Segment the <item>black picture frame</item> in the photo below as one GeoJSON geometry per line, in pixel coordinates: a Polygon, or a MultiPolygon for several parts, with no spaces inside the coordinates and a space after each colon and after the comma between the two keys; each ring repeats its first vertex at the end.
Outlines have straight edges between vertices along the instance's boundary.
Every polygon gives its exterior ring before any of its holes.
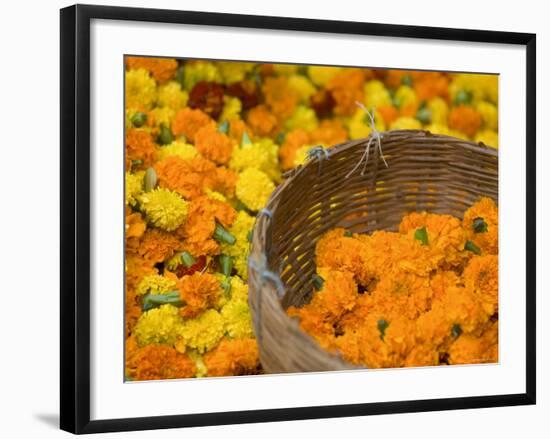
{"type": "Polygon", "coordinates": [[[60,10],[61,92],[60,130],[61,134],[61,243],[61,275],[60,428],[74,434],[262,422],[413,412],[536,404],[536,392],[535,286],[536,272],[536,186],[536,34],[336,21],[283,17],[275,17],[119,7],[76,5],[60,10]],[[526,46],[526,144],[527,150],[526,247],[526,393],[408,401],[258,410],[234,412],[190,414],[119,419],[90,420],[90,54],[90,22],[94,19],[117,20],[283,30],[358,35],[512,44],[526,46]]]}

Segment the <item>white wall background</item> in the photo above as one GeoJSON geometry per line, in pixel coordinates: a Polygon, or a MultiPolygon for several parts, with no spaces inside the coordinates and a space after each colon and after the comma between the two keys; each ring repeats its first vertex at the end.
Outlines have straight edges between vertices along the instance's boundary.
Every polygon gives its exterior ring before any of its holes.
{"type": "MultiPolygon", "coordinates": [[[[59,176],[59,18],[58,9],[71,3],[58,0],[46,2],[26,1],[4,3],[0,20],[0,118],[2,130],[0,137],[0,313],[0,435],[7,438],[30,437],[60,437],[66,434],[57,430],[58,414],[58,394],[59,176]]],[[[547,170],[550,165],[549,136],[544,123],[550,115],[545,104],[550,101],[549,66],[550,33],[544,3],[531,0],[516,2],[465,0],[458,2],[394,0],[390,3],[343,0],[328,3],[279,0],[270,2],[203,0],[196,2],[161,0],[154,1],[89,0],[88,3],[318,18],[451,27],[477,28],[537,33],[538,57],[538,166],[538,341],[538,406],[307,421],[102,435],[106,437],[170,437],[209,438],[228,437],[257,438],[313,436],[319,438],[341,436],[391,438],[402,436],[409,438],[519,437],[530,433],[531,437],[546,437],[550,432],[550,381],[543,373],[548,370],[550,325],[543,319],[548,303],[543,294],[550,289],[550,282],[545,276],[550,259],[544,248],[550,246],[550,232],[543,225],[550,221],[549,195],[550,177],[547,170]]]]}

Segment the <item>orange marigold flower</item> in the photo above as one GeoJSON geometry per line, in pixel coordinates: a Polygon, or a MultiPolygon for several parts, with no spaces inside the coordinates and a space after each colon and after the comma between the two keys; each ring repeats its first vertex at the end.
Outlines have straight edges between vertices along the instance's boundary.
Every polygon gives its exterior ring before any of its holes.
{"type": "Polygon", "coordinates": [[[177,282],[177,288],[179,291],[181,300],[187,304],[180,308],[180,315],[185,318],[195,317],[216,303],[222,291],[220,282],[217,277],[209,273],[205,273],[195,272],[194,274],[184,276],[177,282]]]}
{"type": "Polygon", "coordinates": [[[140,213],[136,212],[132,212],[131,208],[127,207],[126,209],[125,222],[126,227],[125,232],[125,239],[134,238],[140,238],[146,230],[146,225],[140,213]]]}
{"type": "Polygon", "coordinates": [[[212,199],[206,196],[202,196],[193,200],[190,205],[188,219],[176,232],[183,240],[183,249],[187,251],[192,255],[197,258],[203,255],[214,255],[219,253],[220,249],[219,243],[212,238],[216,225],[216,221],[227,228],[233,223],[236,217],[236,211],[227,203],[212,199]]]}
{"type": "Polygon", "coordinates": [[[449,364],[462,364],[485,363],[493,363],[498,362],[498,324],[493,324],[480,336],[465,334],[460,335],[456,341],[449,347],[449,364]]]}
{"type": "Polygon", "coordinates": [[[279,125],[277,118],[274,114],[271,113],[265,105],[258,105],[250,110],[247,115],[246,120],[247,123],[254,132],[255,135],[259,137],[273,137],[277,133],[279,125]]]}
{"type": "Polygon", "coordinates": [[[385,71],[384,82],[387,87],[392,89],[396,89],[403,84],[403,78],[411,75],[411,71],[390,69],[385,71]]]}
{"type": "Polygon", "coordinates": [[[399,117],[399,112],[395,106],[391,105],[380,105],[382,106],[376,108],[376,112],[382,117],[386,125],[387,126],[388,126],[399,117]]]}
{"type": "Polygon", "coordinates": [[[228,132],[229,137],[239,144],[240,144],[244,133],[246,132],[250,139],[253,140],[253,134],[252,130],[243,120],[239,119],[235,119],[230,122],[229,127],[229,134],[228,132]]]}
{"type": "Polygon", "coordinates": [[[173,234],[165,232],[159,229],[147,229],[140,240],[130,241],[127,242],[127,253],[135,254],[143,258],[143,260],[153,266],[158,263],[163,262],[172,257],[176,251],[181,245],[178,239],[173,234]]]}
{"type": "Polygon", "coordinates": [[[293,168],[297,151],[304,146],[310,144],[311,140],[309,133],[301,128],[296,128],[286,134],[284,141],[279,151],[279,156],[283,170],[287,170],[293,168]]]}
{"type": "Polygon", "coordinates": [[[495,203],[491,198],[483,197],[465,212],[463,222],[463,227],[467,233],[468,239],[474,242],[480,249],[482,254],[498,254],[498,209],[495,203]]]}
{"type": "Polygon", "coordinates": [[[125,141],[126,145],[126,169],[128,170],[134,160],[138,160],[143,163],[139,166],[133,168],[135,169],[144,169],[152,165],[156,159],[157,155],[157,147],[153,140],[151,134],[144,130],[131,128],[126,131],[126,137],[125,141]]]}
{"type": "Polygon", "coordinates": [[[125,292],[125,333],[127,338],[130,335],[134,327],[142,312],[141,306],[133,288],[128,288],[127,285],[125,292]]]}
{"type": "Polygon", "coordinates": [[[363,99],[363,88],[366,78],[366,74],[364,69],[351,68],[349,69],[344,69],[333,77],[326,86],[326,89],[330,91],[335,101],[334,113],[337,115],[351,116],[357,109],[356,102],[361,102],[363,99]]]}
{"type": "Polygon", "coordinates": [[[214,163],[206,159],[199,157],[185,160],[177,156],[170,156],[154,164],[154,168],[157,174],[159,186],[165,188],[178,192],[186,199],[193,199],[203,194],[205,189],[211,189],[222,193],[228,196],[233,196],[235,185],[238,177],[231,171],[224,168],[217,168],[214,163]]]}
{"type": "Polygon", "coordinates": [[[480,113],[470,106],[460,105],[459,106],[453,107],[448,116],[448,124],[449,128],[459,130],[472,139],[480,127],[482,122],[480,113]]]}
{"type": "MultiPolygon", "coordinates": [[[[126,288],[129,290],[133,290],[142,279],[145,276],[158,273],[151,262],[145,260],[134,251],[131,251],[127,243],[127,250],[125,264],[125,276],[126,288]]],[[[138,239],[135,239],[135,246],[139,245],[138,239]]]]}
{"type": "Polygon", "coordinates": [[[311,132],[311,141],[315,144],[322,144],[328,147],[344,142],[348,139],[348,134],[342,122],[338,119],[326,119],[321,121],[318,127],[311,132]]]}
{"type": "Polygon", "coordinates": [[[132,346],[133,341],[127,339],[126,373],[128,377],[137,380],[152,380],[165,379],[188,378],[193,377],[196,372],[195,362],[189,358],[186,354],[180,353],[170,346],[162,344],[149,344],[143,347],[132,346]]]}
{"type": "Polygon", "coordinates": [[[259,360],[259,353],[257,343],[255,339],[230,339],[224,338],[217,347],[204,355],[204,361],[207,368],[209,376],[220,376],[241,375],[258,374],[260,365],[259,360]]]}
{"type": "Polygon", "coordinates": [[[262,88],[266,104],[274,115],[280,120],[282,120],[291,116],[299,100],[297,93],[288,85],[288,79],[284,76],[279,77],[267,77],[264,82],[262,88]]]}
{"type": "Polygon", "coordinates": [[[417,96],[420,101],[426,101],[438,96],[447,99],[448,97],[448,88],[450,80],[447,74],[439,72],[413,72],[413,87],[416,92],[417,96]]]}
{"type": "Polygon", "coordinates": [[[215,124],[208,124],[198,130],[195,136],[195,146],[200,153],[206,158],[220,164],[226,164],[230,159],[234,146],[234,142],[225,134],[219,132],[215,124]]]}
{"type": "Polygon", "coordinates": [[[465,286],[471,289],[480,296],[488,313],[492,314],[498,311],[498,255],[487,255],[485,256],[473,256],[464,270],[463,275],[465,286]]]}
{"type": "Polygon", "coordinates": [[[198,109],[193,109],[186,107],[177,112],[171,126],[172,133],[177,137],[184,136],[192,142],[195,143],[195,136],[199,129],[213,122],[213,120],[204,112],[198,109]]]}
{"type": "Polygon", "coordinates": [[[178,63],[175,59],[163,58],[141,57],[126,57],[126,66],[130,69],[135,69],[142,68],[148,71],[156,81],[162,84],[174,78],[178,67],[178,63]]]}

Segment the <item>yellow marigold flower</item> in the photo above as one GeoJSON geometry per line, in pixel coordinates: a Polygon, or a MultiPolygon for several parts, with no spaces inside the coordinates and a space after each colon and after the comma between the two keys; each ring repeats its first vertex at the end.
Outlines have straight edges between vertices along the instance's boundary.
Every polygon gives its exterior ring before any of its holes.
{"type": "Polygon", "coordinates": [[[236,239],[235,244],[231,245],[222,243],[222,253],[232,257],[234,266],[237,272],[243,279],[247,279],[247,266],[249,246],[248,236],[254,226],[255,218],[249,215],[244,211],[239,211],[236,218],[229,231],[236,239]]]}
{"type": "Polygon", "coordinates": [[[231,276],[231,300],[239,300],[247,302],[248,300],[248,285],[242,280],[237,276],[231,276]]]}
{"type": "Polygon", "coordinates": [[[254,211],[257,211],[264,207],[268,200],[270,195],[276,187],[267,174],[257,169],[252,168],[248,168],[240,173],[236,186],[236,197],[250,209],[254,211]]]}
{"type": "Polygon", "coordinates": [[[381,106],[388,105],[392,105],[392,100],[389,92],[381,81],[377,80],[372,80],[365,83],[364,88],[364,104],[368,109],[377,108],[381,106]]]}
{"type": "Polygon", "coordinates": [[[158,105],[168,107],[176,111],[186,106],[189,96],[186,91],[181,89],[181,85],[176,81],[171,81],[166,84],[159,87],[158,92],[158,105]]]}
{"type": "Polygon", "coordinates": [[[221,114],[219,120],[222,121],[231,121],[236,119],[240,119],[240,114],[242,110],[242,104],[240,100],[236,97],[224,96],[224,106],[221,114]]]}
{"type": "Polygon", "coordinates": [[[495,148],[498,148],[498,133],[495,131],[488,129],[486,130],[482,130],[478,132],[474,138],[475,142],[481,142],[488,146],[495,148]]]}
{"type": "Polygon", "coordinates": [[[133,333],[139,346],[144,346],[151,343],[162,343],[172,346],[177,342],[184,327],[182,318],[180,317],[178,308],[168,304],[150,310],[143,313],[138,320],[133,330],[133,333]]]}
{"type": "Polygon", "coordinates": [[[224,320],[225,330],[229,337],[234,338],[250,338],[254,337],[254,333],[252,325],[252,319],[249,307],[247,301],[239,300],[235,300],[231,299],[222,309],[221,314],[224,320]]]}
{"type": "Polygon", "coordinates": [[[175,110],[170,107],[166,106],[162,107],[158,106],[153,108],[150,113],[153,119],[153,124],[155,127],[159,127],[163,125],[167,127],[171,126],[171,124],[175,116],[175,110]]]}
{"type": "Polygon", "coordinates": [[[301,102],[307,104],[309,103],[311,96],[315,94],[316,88],[308,78],[302,75],[296,74],[292,74],[288,79],[288,84],[290,88],[294,90],[297,95],[298,95],[301,102]]]}
{"type": "MultiPolygon", "coordinates": [[[[297,167],[297,166],[305,164],[308,158],[308,154],[311,149],[315,147],[314,145],[305,145],[296,150],[295,155],[293,162],[293,167],[297,167]]],[[[323,147],[325,146],[323,145],[318,145],[323,147]]]]}
{"type": "Polygon", "coordinates": [[[279,181],[281,176],[280,173],[278,158],[278,147],[270,138],[262,138],[253,143],[242,146],[233,150],[229,165],[230,169],[237,171],[242,171],[248,168],[253,168],[258,169],[264,172],[274,181],[279,181]]]}
{"type": "Polygon", "coordinates": [[[446,125],[439,123],[432,123],[423,128],[427,131],[431,132],[432,134],[449,135],[450,135],[450,131],[448,127],[446,125]]]}
{"type": "Polygon", "coordinates": [[[245,78],[247,73],[252,71],[255,65],[254,63],[240,62],[236,62],[232,61],[228,62],[221,61],[216,63],[216,65],[221,75],[222,80],[224,84],[228,85],[237,82],[241,81],[245,78]]]}
{"type": "Polygon", "coordinates": [[[224,320],[220,313],[213,309],[208,309],[197,317],[190,319],[184,321],[180,332],[183,340],[188,348],[194,349],[201,354],[211,349],[216,346],[223,336],[225,331],[224,324],[224,320]]]}
{"type": "Polygon", "coordinates": [[[319,123],[315,112],[313,109],[304,105],[298,105],[295,109],[291,116],[285,121],[285,128],[289,131],[298,128],[302,128],[308,131],[312,131],[317,128],[319,123]]]}
{"type": "Polygon", "coordinates": [[[156,274],[148,275],[142,278],[136,288],[136,295],[155,294],[165,294],[171,291],[174,291],[176,287],[176,281],[171,278],[156,274]]]}
{"type": "Polygon", "coordinates": [[[431,114],[431,124],[446,125],[448,116],[449,109],[447,104],[445,100],[440,97],[436,97],[429,100],[426,107],[430,110],[431,114]]]}
{"type": "Polygon", "coordinates": [[[137,202],[137,200],[143,191],[143,186],[144,172],[139,172],[135,173],[125,172],[125,197],[126,205],[134,206],[137,202]]]}
{"type": "Polygon", "coordinates": [[[422,127],[421,123],[418,120],[411,117],[400,117],[394,121],[390,126],[390,130],[415,129],[421,129],[422,127]]]}
{"type": "Polygon", "coordinates": [[[167,231],[172,231],[176,229],[185,222],[188,212],[188,203],[175,192],[161,188],[156,189],[142,194],[139,199],[140,207],[144,213],[149,223],[167,231]]]}
{"type": "Polygon", "coordinates": [[[195,84],[201,81],[214,82],[221,82],[222,78],[217,66],[214,63],[205,61],[186,62],[183,71],[183,85],[185,90],[189,91],[193,88],[195,84]]]}
{"type": "Polygon", "coordinates": [[[418,99],[416,93],[413,88],[406,85],[401,85],[397,90],[394,96],[394,100],[399,108],[404,107],[414,106],[418,104],[418,99]]]}
{"type": "Polygon", "coordinates": [[[157,89],[155,80],[153,79],[145,69],[131,69],[125,72],[125,92],[126,106],[131,107],[147,109],[151,109],[155,103],[157,98],[157,89]]]}
{"type": "Polygon", "coordinates": [[[476,104],[476,110],[480,113],[483,125],[484,128],[495,131],[498,129],[498,111],[497,107],[493,104],[489,102],[485,101],[481,101],[476,104]]]}
{"type": "Polygon", "coordinates": [[[298,66],[293,64],[274,64],[273,67],[274,72],[281,76],[290,76],[297,73],[298,69],[298,66]]]}
{"type": "Polygon", "coordinates": [[[308,66],[307,71],[309,77],[313,83],[319,86],[322,86],[326,84],[343,69],[340,67],[318,66],[308,66]]]}
{"type": "Polygon", "coordinates": [[[177,140],[159,149],[158,158],[159,161],[171,156],[177,156],[185,160],[192,159],[199,156],[199,154],[195,147],[192,145],[182,141],[177,140]]]}
{"type": "Polygon", "coordinates": [[[467,100],[463,102],[458,103],[476,103],[483,100],[487,100],[495,104],[498,103],[498,75],[467,74],[459,74],[455,75],[449,87],[451,102],[456,102],[458,98],[467,100]]]}
{"type": "MultiPolygon", "coordinates": [[[[349,134],[351,139],[357,139],[367,137],[371,134],[371,123],[370,118],[362,108],[358,108],[352,117],[348,120],[348,126],[349,134]]],[[[378,131],[385,131],[386,127],[385,126],[384,119],[375,112],[375,126],[378,131]]]]}

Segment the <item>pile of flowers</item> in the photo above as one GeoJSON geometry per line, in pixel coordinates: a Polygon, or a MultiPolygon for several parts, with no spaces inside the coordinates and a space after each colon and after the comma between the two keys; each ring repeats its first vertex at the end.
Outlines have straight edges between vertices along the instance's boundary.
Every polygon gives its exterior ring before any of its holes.
{"type": "Polygon", "coordinates": [[[133,380],[252,374],[261,371],[247,300],[247,266],[248,248],[255,215],[265,204],[286,171],[304,162],[311,148],[319,146],[329,147],[347,140],[369,136],[372,126],[358,102],[373,110],[376,128],[381,131],[396,129],[424,129],[498,146],[498,81],[496,76],[356,68],[184,60],[129,56],[125,60],[125,119],[126,289],[125,293],[126,355],[126,376],[133,380]]]}
{"type": "Polygon", "coordinates": [[[485,363],[498,361],[498,209],[491,199],[483,198],[465,212],[463,220],[447,215],[413,212],[402,217],[398,232],[377,231],[371,234],[353,234],[341,228],[330,230],[318,242],[316,248],[317,271],[312,280],[317,290],[309,303],[300,308],[292,307],[287,310],[289,315],[298,319],[302,329],[314,337],[324,349],[338,354],[351,363],[373,368],[485,363]]]}

